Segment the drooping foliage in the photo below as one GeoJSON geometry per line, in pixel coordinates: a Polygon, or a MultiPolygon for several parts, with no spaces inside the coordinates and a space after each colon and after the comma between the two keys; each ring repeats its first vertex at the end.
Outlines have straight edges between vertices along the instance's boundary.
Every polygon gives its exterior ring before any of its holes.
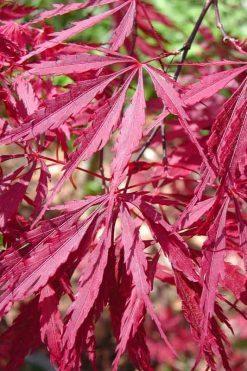
{"type": "Polygon", "coordinates": [[[83,369],[82,354],[86,354],[93,368],[97,369],[95,326],[104,309],[108,309],[116,345],[112,369],[117,371],[122,356],[126,353],[134,366],[140,370],[152,370],[155,345],[149,333],[151,328],[158,333],[162,342],[159,359],[163,353],[168,363],[179,357],[185,342],[194,341],[194,370],[204,361],[212,370],[235,369],[229,356],[232,352],[228,337],[232,327],[226,308],[231,307],[240,317],[247,318],[240,307],[247,302],[245,271],[247,264],[246,184],[247,166],[247,123],[246,119],[247,69],[245,44],[227,35],[221,23],[217,0],[207,1],[191,35],[181,50],[172,50],[157,24],[164,24],[168,33],[177,28],[167,14],[160,13],[151,1],[137,0],[88,0],[81,3],[54,4],[52,9],[39,12],[34,8],[7,2],[0,7],[0,93],[1,97],[0,140],[1,147],[0,208],[0,225],[3,245],[0,257],[0,314],[4,322],[0,345],[0,369],[17,371],[29,353],[43,346],[48,350],[51,363],[61,371],[83,369]],[[177,300],[181,303],[180,317],[174,314],[174,321],[184,319],[188,325],[186,334],[172,322],[173,316],[167,305],[166,320],[153,304],[151,294],[157,286],[176,287],[177,300]],[[89,195],[75,183],[77,173],[86,173],[102,182],[97,194],[89,195]],[[205,13],[213,11],[224,39],[219,43],[201,26],[205,13]],[[102,43],[89,41],[82,35],[107,20],[110,24],[108,35],[102,35],[102,43]],[[189,61],[187,53],[197,33],[200,33],[203,53],[200,62],[189,61]],[[77,11],[84,16],[55,32],[51,20],[77,11]],[[60,193],[71,184],[78,189],[79,198],[58,203],[60,193]],[[15,317],[11,324],[5,322],[14,307],[15,317]],[[59,167],[59,175],[54,178],[53,165],[59,167]],[[99,163],[93,169],[89,167],[90,161],[99,163]],[[60,79],[68,82],[63,85],[54,83],[60,79]],[[63,302],[67,302],[66,309],[60,309],[63,302]]]}

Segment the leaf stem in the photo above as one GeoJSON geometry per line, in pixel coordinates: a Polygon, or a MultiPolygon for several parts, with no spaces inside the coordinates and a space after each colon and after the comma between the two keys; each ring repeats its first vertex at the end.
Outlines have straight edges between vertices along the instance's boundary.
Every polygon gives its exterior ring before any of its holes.
{"type": "MultiPolygon", "coordinates": [[[[80,167],[76,167],[76,169],[84,172],[88,174],[101,179],[105,181],[109,181],[110,179],[102,175],[100,175],[91,171],[80,167]]],[[[46,156],[40,155],[39,157],[45,160],[53,162],[57,164],[66,165],[65,162],[51,158],[46,156]]]]}

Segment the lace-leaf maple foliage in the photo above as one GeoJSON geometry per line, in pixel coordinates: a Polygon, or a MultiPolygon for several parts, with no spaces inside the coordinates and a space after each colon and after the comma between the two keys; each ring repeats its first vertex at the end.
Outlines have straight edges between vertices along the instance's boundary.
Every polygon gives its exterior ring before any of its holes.
{"type": "Polygon", "coordinates": [[[3,243],[0,259],[0,313],[3,320],[17,307],[19,311],[11,325],[3,327],[0,344],[0,369],[17,370],[28,354],[41,346],[46,347],[52,364],[60,370],[83,370],[82,354],[87,354],[93,368],[97,368],[95,326],[105,307],[109,310],[116,346],[112,369],[117,371],[122,354],[127,353],[137,370],[152,370],[152,344],[145,332],[147,317],[151,320],[162,340],[168,360],[179,358],[183,345],[174,339],[180,333],[167,333],[166,323],[151,300],[151,294],[156,284],[175,286],[181,306],[181,312],[189,326],[186,336],[194,338],[194,370],[204,360],[212,370],[231,369],[229,335],[230,323],[226,306],[230,306],[241,316],[246,317],[240,306],[247,303],[245,272],[247,266],[246,181],[247,124],[246,119],[247,71],[245,44],[226,35],[220,21],[217,0],[207,1],[187,43],[180,51],[164,49],[167,44],[165,37],[156,27],[156,23],[165,24],[168,34],[176,28],[169,16],[158,11],[152,3],[141,0],[88,0],[83,3],[55,4],[52,9],[37,13],[36,9],[10,3],[3,4],[0,9],[1,133],[0,223],[3,243]],[[101,192],[57,205],[53,201],[78,171],[87,172],[102,181],[101,192]],[[93,43],[83,38],[83,32],[106,20],[111,23],[107,42],[93,43]],[[216,20],[227,44],[212,39],[201,26],[205,14],[215,8],[216,20]],[[83,18],[56,32],[51,25],[54,17],[63,16],[75,11],[83,12],[83,18]],[[187,53],[198,32],[203,37],[201,63],[186,61],[187,53]],[[53,83],[55,75],[69,78],[69,84],[62,87],[53,83]],[[82,167],[94,158],[100,158],[98,169],[92,170],[82,167]],[[59,179],[52,180],[51,167],[54,163],[60,167],[59,179]],[[60,305],[66,296],[69,303],[64,314],[60,305]],[[145,154],[148,147],[156,156],[152,162],[145,154]]]}

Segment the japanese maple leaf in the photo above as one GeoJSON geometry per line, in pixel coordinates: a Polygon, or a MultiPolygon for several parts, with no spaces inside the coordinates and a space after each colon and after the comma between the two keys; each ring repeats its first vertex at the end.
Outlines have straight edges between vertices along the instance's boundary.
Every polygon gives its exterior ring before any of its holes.
{"type": "Polygon", "coordinates": [[[124,250],[124,256],[127,272],[132,275],[134,286],[134,288],[129,301],[128,306],[123,316],[119,338],[120,336],[116,357],[113,364],[113,369],[117,370],[118,363],[121,355],[125,350],[130,334],[134,335],[137,330],[135,322],[142,311],[144,306],[154,321],[161,335],[165,342],[174,353],[174,351],[162,329],[160,322],[154,310],[149,297],[150,291],[150,285],[146,275],[147,261],[143,251],[144,245],[138,236],[139,232],[132,219],[126,206],[122,205],[120,219],[121,217],[122,231],[122,242],[124,250]],[[132,319],[130,319],[130,313],[132,313],[132,319]],[[128,319],[128,324],[126,323],[128,319]]]}
{"type": "MultiPolygon", "coordinates": [[[[38,46],[35,50],[29,53],[22,58],[21,57],[20,63],[22,63],[26,60],[33,56],[41,53],[50,48],[52,48],[61,43],[67,39],[93,26],[121,9],[135,0],[128,0],[113,8],[107,11],[97,15],[90,17],[87,19],[77,22],[71,27],[65,30],[53,34],[54,37],[50,40],[46,41],[38,46]]],[[[107,1],[102,1],[102,4],[107,3],[107,1]]],[[[74,7],[71,7],[71,11],[72,9],[74,7]]],[[[58,13],[59,15],[59,10],[58,13]]]]}
{"type": "Polygon", "coordinates": [[[70,212],[60,217],[54,218],[53,222],[49,223],[43,222],[46,229],[44,234],[42,224],[38,227],[27,233],[24,240],[20,241],[17,247],[21,248],[20,243],[24,244],[24,249],[8,249],[2,258],[0,285],[5,288],[4,292],[0,295],[0,312],[2,316],[11,306],[14,301],[20,300],[35,293],[47,284],[48,281],[57,274],[58,269],[66,263],[76,250],[79,254],[82,239],[87,235],[92,236],[98,223],[92,224],[99,216],[97,210],[86,219],[78,224],[78,219],[90,205],[96,205],[101,201],[96,198],[85,203],[79,210],[70,212]]]}
{"type": "Polygon", "coordinates": [[[229,202],[229,198],[226,198],[223,203],[214,222],[211,227],[208,234],[208,238],[203,247],[202,272],[201,272],[203,280],[204,281],[200,304],[202,309],[204,318],[202,324],[203,333],[202,334],[202,339],[204,339],[206,332],[208,321],[214,313],[214,306],[219,280],[224,278],[224,259],[226,255],[226,240],[225,233],[226,215],[229,202]]]}

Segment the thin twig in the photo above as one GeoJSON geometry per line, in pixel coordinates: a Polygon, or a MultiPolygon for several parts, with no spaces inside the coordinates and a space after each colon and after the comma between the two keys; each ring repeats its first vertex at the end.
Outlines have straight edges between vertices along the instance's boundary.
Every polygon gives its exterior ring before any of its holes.
{"type": "MultiPolygon", "coordinates": [[[[154,128],[150,136],[141,149],[135,161],[139,161],[142,156],[147,148],[151,143],[153,139],[157,133],[160,129],[160,126],[156,127],[158,128],[154,128]]],[[[125,186],[125,190],[126,192],[129,185],[131,178],[133,174],[131,173],[129,173],[125,186]]]]}
{"type": "Polygon", "coordinates": [[[236,42],[235,41],[235,39],[229,36],[226,32],[221,21],[220,13],[219,11],[218,0],[214,0],[214,7],[215,11],[216,25],[217,27],[220,31],[222,34],[224,43],[226,41],[236,42]]]}
{"type": "Polygon", "coordinates": [[[150,136],[146,142],[143,146],[138,155],[135,161],[139,161],[142,156],[147,148],[151,143],[153,139],[157,133],[159,129],[159,127],[155,128],[154,127],[153,131],[150,135],[150,136]]]}
{"type": "Polygon", "coordinates": [[[104,149],[102,148],[99,153],[99,169],[102,179],[101,177],[102,181],[102,186],[105,192],[108,188],[107,187],[105,175],[103,162],[104,160],[104,149]]]}
{"type": "Polygon", "coordinates": [[[162,146],[163,154],[162,161],[164,166],[168,165],[167,164],[167,155],[166,136],[165,125],[160,125],[161,134],[162,140],[162,146]]]}
{"type": "Polygon", "coordinates": [[[183,62],[184,62],[187,56],[188,52],[191,48],[193,42],[195,38],[203,20],[208,10],[215,0],[206,0],[206,1],[200,14],[189,37],[186,42],[182,49],[183,51],[180,63],[177,67],[174,77],[175,80],[177,80],[181,71],[183,66],[183,62]]]}

